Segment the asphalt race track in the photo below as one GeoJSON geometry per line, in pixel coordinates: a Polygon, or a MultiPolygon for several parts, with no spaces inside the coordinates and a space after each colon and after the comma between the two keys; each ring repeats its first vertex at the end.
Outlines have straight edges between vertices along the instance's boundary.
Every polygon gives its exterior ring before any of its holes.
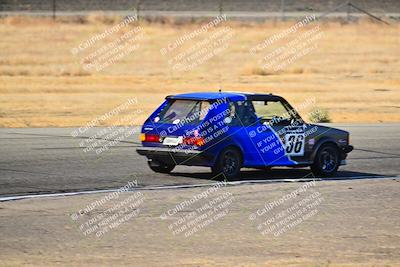
{"type": "MultiPolygon", "coordinates": [[[[0,129],[0,196],[9,196],[44,193],[57,193],[104,189],[114,189],[124,185],[129,181],[136,180],[140,187],[172,185],[185,185],[209,183],[212,178],[209,168],[178,166],[171,175],[166,175],[153,173],[147,166],[146,159],[136,153],[134,148],[140,145],[138,139],[138,127],[133,133],[121,142],[98,154],[94,151],[84,152],[83,142],[95,134],[103,130],[103,128],[93,128],[76,137],[71,136],[75,128],[30,128],[20,129],[6,128],[0,129]]],[[[347,159],[348,165],[341,167],[336,177],[329,179],[374,179],[396,177],[400,174],[400,124],[329,124],[332,126],[350,131],[350,143],[356,148],[347,159]]],[[[310,176],[310,169],[295,169],[277,168],[267,171],[248,169],[243,169],[240,180],[260,180],[299,179],[310,176]]]]}

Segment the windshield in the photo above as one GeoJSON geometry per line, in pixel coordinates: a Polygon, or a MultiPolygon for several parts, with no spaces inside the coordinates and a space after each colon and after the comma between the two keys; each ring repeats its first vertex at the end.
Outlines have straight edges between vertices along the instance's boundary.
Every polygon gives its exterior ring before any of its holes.
{"type": "Polygon", "coordinates": [[[203,120],[207,114],[211,104],[207,101],[187,100],[171,100],[166,106],[160,113],[158,117],[155,118],[155,122],[162,123],[179,124],[177,123],[193,124],[197,123],[203,120]]]}

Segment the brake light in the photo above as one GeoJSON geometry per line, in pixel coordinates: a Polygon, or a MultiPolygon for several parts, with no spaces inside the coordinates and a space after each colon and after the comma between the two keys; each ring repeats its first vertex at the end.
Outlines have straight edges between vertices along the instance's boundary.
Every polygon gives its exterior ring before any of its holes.
{"type": "Polygon", "coordinates": [[[141,134],[140,139],[143,142],[160,142],[160,136],[156,134],[141,134]]]}
{"type": "Polygon", "coordinates": [[[183,141],[184,144],[189,145],[194,145],[199,147],[204,145],[205,143],[205,139],[202,137],[185,137],[183,141]]]}

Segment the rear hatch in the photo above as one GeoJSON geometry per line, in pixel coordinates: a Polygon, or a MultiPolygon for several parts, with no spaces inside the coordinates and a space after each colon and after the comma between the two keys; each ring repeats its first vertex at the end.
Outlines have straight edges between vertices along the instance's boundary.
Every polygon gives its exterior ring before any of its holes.
{"type": "Polygon", "coordinates": [[[141,139],[143,146],[147,146],[168,147],[182,149],[200,149],[204,144],[204,139],[200,134],[199,126],[206,117],[209,111],[211,105],[211,101],[191,99],[167,99],[146,121],[142,129],[141,139]]]}

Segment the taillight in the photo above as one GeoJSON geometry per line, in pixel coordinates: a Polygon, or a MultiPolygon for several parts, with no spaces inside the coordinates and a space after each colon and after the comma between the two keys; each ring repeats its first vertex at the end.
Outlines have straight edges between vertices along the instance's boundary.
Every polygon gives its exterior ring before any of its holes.
{"type": "Polygon", "coordinates": [[[160,136],[155,134],[144,134],[142,133],[140,137],[140,140],[143,142],[160,142],[160,136]]]}
{"type": "Polygon", "coordinates": [[[205,139],[202,137],[185,137],[183,141],[184,144],[189,145],[194,145],[199,147],[204,145],[205,143],[205,139]]]}

